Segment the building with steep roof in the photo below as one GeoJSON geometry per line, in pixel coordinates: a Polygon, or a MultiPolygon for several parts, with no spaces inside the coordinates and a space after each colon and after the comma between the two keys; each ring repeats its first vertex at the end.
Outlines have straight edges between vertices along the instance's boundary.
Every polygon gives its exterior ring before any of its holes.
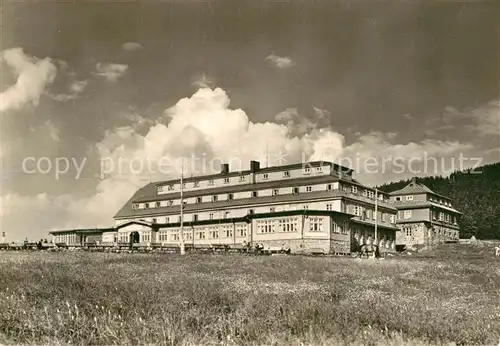
{"type": "Polygon", "coordinates": [[[183,230],[181,235],[181,179],[150,183],[139,189],[115,215],[114,232],[106,232],[102,239],[115,239],[120,243],[130,242],[132,233],[135,238],[134,242],[144,243],[179,245],[182,235],[186,244],[199,245],[219,244],[236,245],[245,243],[260,244],[266,247],[284,247],[296,252],[349,253],[363,243],[375,242],[388,250],[394,250],[398,231],[396,224],[397,209],[390,203],[388,194],[379,192],[375,200],[375,189],[362,185],[353,178],[351,169],[328,162],[316,162],[261,168],[259,162],[253,160],[248,171],[230,172],[228,164],[222,164],[221,173],[182,179],[183,230]],[[378,216],[377,229],[375,235],[375,208],[378,216]]]}
{"type": "Polygon", "coordinates": [[[390,193],[390,200],[398,210],[397,223],[401,230],[400,235],[397,240],[397,244],[403,244],[409,247],[430,246],[439,243],[451,241],[458,241],[459,237],[459,230],[458,221],[461,213],[453,207],[451,199],[436,193],[424,185],[417,182],[415,178],[407,185],[401,189],[390,193]]]}
{"type": "Polygon", "coordinates": [[[396,243],[409,246],[431,244],[458,239],[458,218],[460,213],[452,207],[450,199],[440,195],[414,180],[402,189],[388,194],[363,185],[353,178],[351,169],[328,162],[317,161],[300,164],[261,168],[259,162],[251,161],[249,170],[230,172],[228,164],[222,164],[220,173],[186,178],[172,180],[148,183],[137,191],[114,216],[114,228],[100,230],[75,230],[52,232],[56,242],[61,241],[82,245],[91,239],[107,244],[123,243],[158,244],[177,247],[183,237],[186,244],[194,246],[260,244],[266,247],[281,247],[296,252],[349,253],[358,249],[360,244],[375,243],[389,251],[395,250],[396,243]],[[181,228],[181,202],[182,206],[182,233],[181,228]]]}

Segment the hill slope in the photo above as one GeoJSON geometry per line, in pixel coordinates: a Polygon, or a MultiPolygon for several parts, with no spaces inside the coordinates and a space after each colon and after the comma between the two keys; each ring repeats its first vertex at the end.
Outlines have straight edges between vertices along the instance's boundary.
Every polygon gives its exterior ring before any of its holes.
{"type": "MultiPolygon", "coordinates": [[[[460,238],[467,238],[473,235],[479,239],[500,239],[500,162],[494,164],[483,166],[478,168],[473,172],[466,171],[453,173],[448,177],[435,176],[431,177],[417,178],[417,181],[424,184],[437,193],[447,196],[453,199],[453,203],[456,209],[463,213],[460,223],[460,238]]],[[[408,179],[379,186],[379,189],[386,192],[391,192],[400,189],[410,182],[408,179]]]]}

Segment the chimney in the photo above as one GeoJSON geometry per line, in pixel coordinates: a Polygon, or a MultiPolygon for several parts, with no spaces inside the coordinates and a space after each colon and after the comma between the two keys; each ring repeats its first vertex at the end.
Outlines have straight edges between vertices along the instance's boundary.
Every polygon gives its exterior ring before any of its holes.
{"type": "Polygon", "coordinates": [[[250,164],[250,169],[252,173],[254,173],[260,170],[260,163],[257,161],[251,161],[250,164]]]}
{"type": "Polygon", "coordinates": [[[257,161],[252,161],[254,160],[250,161],[251,180],[251,183],[254,184],[256,183],[256,175],[257,173],[260,169],[260,163],[257,161]]]}
{"type": "Polygon", "coordinates": [[[221,167],[221,174],[225,174],[229,173],[229,164],[222,164],[221,167]]]}

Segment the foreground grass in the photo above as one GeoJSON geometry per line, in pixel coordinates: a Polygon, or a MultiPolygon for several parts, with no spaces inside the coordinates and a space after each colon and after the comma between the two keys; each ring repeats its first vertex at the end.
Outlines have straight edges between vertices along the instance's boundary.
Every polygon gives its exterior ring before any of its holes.
{"type": "Polygon", "coordinates": [[[498,344],[500,337],[500,260],[491,258],[460,259],[394,258],[380,261],[333,258],[278,257],[257,257],[238,255],[188,255],[184,257],[172,255],[145,255],[69,253],[0,253],[0,343],[59,344],[253,344],[257,345],[284,344],[369,344],[392,345],[439,344],[498,344]]]}

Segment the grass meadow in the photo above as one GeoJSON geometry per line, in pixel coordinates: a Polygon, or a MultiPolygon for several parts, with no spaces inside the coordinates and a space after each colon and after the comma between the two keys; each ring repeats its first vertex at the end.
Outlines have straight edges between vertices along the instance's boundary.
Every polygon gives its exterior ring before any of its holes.
{"type": "Polygon", "coordinates": [[[429,344],[498,345],[500,338],[500,259],[493,257],[493,252],[465,245],[449,245],[451,250],[443,248],[436,252],[381,260],[363,260],[327,257],[220,255],[185,255],[88,253],[76,252],[45,253],[41,252],[0,252],[0,344],[81,344],[242,345],[425,345],[429,344]]]}

